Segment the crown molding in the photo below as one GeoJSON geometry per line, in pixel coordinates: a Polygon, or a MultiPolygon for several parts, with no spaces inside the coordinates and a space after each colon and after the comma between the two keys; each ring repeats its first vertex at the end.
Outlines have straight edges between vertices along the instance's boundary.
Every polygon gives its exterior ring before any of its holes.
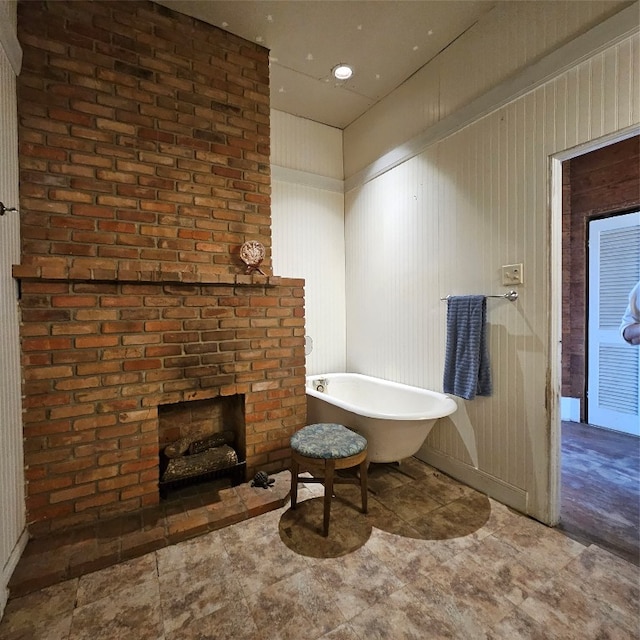
{"type": "Polygon", "coordinates": [[[285,182],[315,188],[322,190],[340,193],[344,193],[344,181],[339,179],[320,175],[304,171],[292,169],[275,165],[271,165],[271,178],[275,181],[285,182]]]}

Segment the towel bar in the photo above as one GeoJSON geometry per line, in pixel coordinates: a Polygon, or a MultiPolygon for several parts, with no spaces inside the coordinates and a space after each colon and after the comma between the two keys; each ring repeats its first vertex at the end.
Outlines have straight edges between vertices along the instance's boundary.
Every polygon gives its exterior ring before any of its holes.
{"type": "MultiPolygon", "coordinates": [[[[513,302],[513,301],[517,300],[519,295],[517,291],[512,290],[501,295],[488,295],[485,297],[492,298],[503,298],[513,302]]],[[[440,298],[441,301],[450,299],[451,295],[445,296],[447,297],[440,298]]]]}

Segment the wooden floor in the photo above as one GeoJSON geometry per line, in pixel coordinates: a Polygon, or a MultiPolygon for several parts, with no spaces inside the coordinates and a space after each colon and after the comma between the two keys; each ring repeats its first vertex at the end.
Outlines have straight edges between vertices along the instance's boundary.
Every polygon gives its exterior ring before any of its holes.
{"type": "Polygon", "coordinates": [[[561,521],[558,528],[580,542],[596,544],[635,564],[640,566],[640,438],[584,424],[562,421],[561,521]]]}

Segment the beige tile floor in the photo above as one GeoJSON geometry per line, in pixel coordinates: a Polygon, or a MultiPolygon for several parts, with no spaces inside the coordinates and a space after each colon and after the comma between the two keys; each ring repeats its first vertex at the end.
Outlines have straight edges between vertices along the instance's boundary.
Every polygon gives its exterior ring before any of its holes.
{"type": "Polygon", "coordinates": [[[1,640],[280,640],[386,640],[454,638],[466,639],[638,639],[640,626],[638,567],[594,545],[587,546],[521,515],[413,459],[401,468],[371,466],[369,515],[358,513],[358,487],[339,484],[333,506],[329,539],[320,536],[322,506],[319,485],[307,484],[299,490],[302,502],[295,512],[285,507],[9,601],[0,629],[1,640]]]}

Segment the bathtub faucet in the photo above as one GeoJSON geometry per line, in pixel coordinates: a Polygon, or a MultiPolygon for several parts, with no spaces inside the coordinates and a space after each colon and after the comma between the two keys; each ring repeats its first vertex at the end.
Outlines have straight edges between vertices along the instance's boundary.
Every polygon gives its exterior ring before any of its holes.
{"type": "Polygon", "coordinates": [[[313,380],[313,386],[316,391],[321,392],[325,392],[326,389],[328,384],[328,380],[325,378],[321,378],[313,380]]]}

